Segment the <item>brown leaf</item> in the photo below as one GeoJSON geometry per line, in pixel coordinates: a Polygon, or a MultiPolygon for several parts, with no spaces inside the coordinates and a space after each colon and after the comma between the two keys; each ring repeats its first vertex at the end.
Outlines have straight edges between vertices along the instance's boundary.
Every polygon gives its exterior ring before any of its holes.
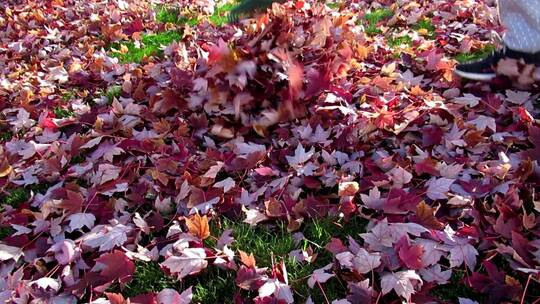
{"type": "Polygon", "coordinates": [[[164,185],[168,185],[167,184],[169,180],[168,176],[166,174],[155,169],[149,169],[148,171],[154,180],[157,180],[164,185]]]}
{"type": "Polygon", "coordinates": [[[249,255],[245,252],[241,250],[239,250],[241,262],[246,266],[250,268],[255,268],[256,266],[256,261],[254,256],[251,252],[249,255]]]}
{"type": "Polygon", "coordinates": [[[125,299],[122,294],[105,292],[105,294],[107,298],[111,304],[124,304],[128,303],[125,299]]]}
{"type": "Polygon", "coordinates": [[[111,304],[126,304],[128,303],[122,294],[111,292],[107,292],[104,294],[108,297],[107,298],[111,304]]]}
{"type": "Polygon", "coordinates": [[[354,196],[359,190],[359,184],[356,182],[344,182],[339,184],[338,195],[341,196],[354,196]]]}
{"type": "Polygon", "coordinates": [[[279,201],[273,197],[266,201],[265,200],[266,213],[268,216],[273,217],[278,217],[282,215],[283,213],[281,209],[281,205],[279,201]]]}
{"type": "Polygon", "coordinates": [[[207,216],[205,215],[201,217],[199,214],[196,214],[189,218],[186,218],[186,224],[190,233],[198,237],[202,240],[203,240],[209,237],[210,235],[209,225],[207,216]]]}
{"type": "Polygon", "coordinates": [[[1,163],[0,161],[0,178],[8,176],[13,170],[12,166],[6,161],[2,161],[1,163]]]}
{"type": "Polygon", "coordinates": [[[417,209],[415,215],[415,222],[422,225],[427,228],[434,229],[442,229],[445,225],[439,221],[434,215],[435,210],[423,201],[417,205],[417,209]]]}

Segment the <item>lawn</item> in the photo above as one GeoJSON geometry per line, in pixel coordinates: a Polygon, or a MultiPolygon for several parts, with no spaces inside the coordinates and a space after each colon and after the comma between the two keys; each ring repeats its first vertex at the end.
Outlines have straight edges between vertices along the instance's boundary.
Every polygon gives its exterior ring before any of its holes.
{"type": "Polygon", "coordinates": [[[244,1],[55,1],[19,1],[0,11],[0,267],[0,300],[8,302],[71,303],[537,303],[540,299],[539,187],[540,91],[523,65],[505,66],[507,75],[486,83],[461,80],[452,73],[456,64],[483,58],[498,48],[489,33],[496,25],[482,2],[403,2],[401,6],[388,1],[292,1],[279,3],[244,1]]]}

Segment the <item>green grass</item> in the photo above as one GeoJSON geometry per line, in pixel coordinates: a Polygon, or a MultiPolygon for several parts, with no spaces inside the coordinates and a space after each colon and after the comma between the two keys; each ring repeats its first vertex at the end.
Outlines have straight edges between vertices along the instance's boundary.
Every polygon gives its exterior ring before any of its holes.
{"type": "Polygon", "coordinates": [[[410,46],[412,43],[412,39],[411,37],[406,35],[406,36],[395,37],[393,38],[388,39],[388,45],[393,48],[403,46],[410,46]]]}
{"type": "Polygon", "coordinates": [[[184,16],[181,16],[180,12],[178,8],[174,8],[162,5],[156,7],[156,20],[161,23],[171,23],[180,25],[183,24],[187,24],[193,26],[197,24],[197,19],[190,19],[184,16]]]}
{"type": "Polygon", "coordinates": [[[486,44],[483,48],[474,52],[468,53],[462,53],[455,56],[455,59],[460,63],[462,63],[474,61],[481,59],[485,57],[495,50],[495,46],[490,44],[486,44]]]}
{"type": "MultiPolygon", "coordinates": [[[[146,57],[155,56],[161,56],[163,52],[161,49],[162,46],[167,46],[173,42],[181,40],[182,34],[178,31],[173,30],[154,34],[143,34],[141,41],[141,47],[137,48],[133,42],[122,43],[129,49],[125,54],[114,52],[111,56],[119,58],[124,63],[132,62],[139,63],[146,57]]],[[[119,50],[121,46],[118,42],[110,46],[119,50]]]]}
{"type": "MultiPolygon", "coordinates": [[[[285,224],[281,223],[252,227],[245,223],[228,219],[216,219],[211,221],[211,232],[214,237],[218,237],[227,229],[232,229],[235,240],[230,247],[234,250],[240,250],[254,254],[258,267],[271,267],[273,262],[278,263],[284,260],[288,273],[289,282],[295,293],[295,300],[300,303],[305,301],[310,295],[315,303],[324,303],[324,296],[319,288],[310,289],[307,285],[307,280],[314,270],[322,267],[332,262],[333,256],[323,248],[333,236],[343,239],[350,235],[357,239],[359,233],[365,232],[365,222],[360,219],[354,219],[347,223],[336,224],[332,219],[325,219],[310,221],[303,226],[301,230],[307,239],[296,246],[291,233],[287,232],[285,224]],[[292,250],[312,246],[318,256],[314,263],[299,263],[290,258],[289,254],[292,250]]],[[[253,296],[257,293],[240,290],[235,284],[236,272],[223,270],[211,265],[196,276],[189,276],[180,282],[162,272],[157,262],[137,262],[133,280],[121,288],[117,283],[109,289],[114,292],[121,292],[125,297],[129,297],[150,292],[160,291],[165,288],[171,288],[182,291],[191,286],[193,287],[193,303],[232,303],[233,296],[237,293],[253,296]]],[[[343,298],[347,293],[346,283],[336,278],[332,278],[323,285],[327,297],[331,300],[343,298]]],[[[215,238],[210,238],[205,241],[205,246],[214,247],[216,242],[215,238]]]]}
{"type": "Polygon", "coordinates": [[[221,26],[229,21],[229,18],[228,13],[236,7],[236,3],[226,3],[215,10],[213,14],[209,17],[209,21],[213,24],[217,26],[221,26]]]}
{"type": "Polygon", "coordinates": [[[82,163],[86,160],[86,157],[83,155],[79,154],[79,155],[72,156],[70,162],[71,165],[74,165],[82,163]]]}
{"type": "Polygon", "coordinates": [[[74,112],[68,109],[64,109],[59,107],[55,107],[53,111],[56,117],[60,119],[65,118],[73,117],[74,116],[74,112]]]}
{"type": "MultiPolygon", "coordinates": [[[[214,224],[212,232],[218,230],[214,235],[220,235],[222,231],[232,228],[235,241],[232,245],[232,249],[239,249],[248,253],[254,253],[258,267],[272,267],[272,257],[276,263],[286,257],[291,250],[295,249],[294,241],[291,233],[286,232],[286,227],[281,223],[276,226],[271,226],[265,227],[261,225],[254,227],[242,222],[237,222],[226,219],[221,222],[221,229],[218,229],[214,224]]],[[[208,246],[213,246],[212,241],[210,240],[208,246]]]]}
{"type": "Polygon", "coordinates": [[[452,275],[448,284],[438,285],[431,290],[431,294],[437,298],[444,301],[448,301],[452,303],[458,303],[458,297],[474,299],[480,303],[485,303],[486,297],[483,295],[476,292],[473,288],[469,287],[466,283],[462,281],[465,275],[464,271],[457,269],[453,269],[452,275]]]}
{"type": "Polygon", "coordinates": [[[180,282],[174,277],[165,275],[161,270],[157,262],[145,262],[137,261],[135,272],[131,281],[122,288],[117,283],[110,287],[110,290],[114,292],[121,292],[126,297],[130,297],[151,292],[158,292],[165,288],[180,289],[180,282]]]}
{"type": "Polygon", "coordinates": [[[119,98],[121,95],[122,91],[122,87],[118,85],[115,85],[108,88],[104,95],[107,97],[109,103],[112,103],[114,99],[115,98],[119,98]]]}
{"type": "Polygon", "coordinates": [[[0,241],[7,237],[8,236],[14,233],[16,231],[13,228],[9,227],[0,227],[0,241]]]}
{"type": "Polygon", "coordinates": [[[373,36],[382,33],[381,29],[378,27],[378,23],[388,18],[390,18],[395,14],[392,10],[388,8],[380,8],[370,12],[369,12],[364,15],[365,27],[365,31],[369,36],[373,36]]]}
{"type": "Polygon", "coordinates": [[[9,205],[16,208],[23,203],[29,200],[31,195],[31,190],[35,193],[43,193],[47,191],[52,184],[50,183],[41,183],[37,184],[34,184],[26,187],[22,187],[16,188],[6,192],[5,194],[0,194],[0,205],[9,205]]]}
{"type": "Polygon", "coordinates": [[[5,195],[1,197],[0,198],[0,205],[9,205],[13,207],[14,208],[16,208],[23,203],[27,201],[30,197],[30,190],[22,187],[20,187],[12,190],[5,195]]]}
{"type": "Polygon", "coordinates": [[[433,24],[430,18],[424,18],[420,20],[413,28],[417,30],[425,30],[427,34],[427,37],[432,38],[436,37],[435,36],[435,31],[436,27],[433,24]]]}
{"type": "Polygon", "coordinates": [[[9,131],[4,131],[6,132],[0,132],[0,142],[6,142],[11,140],[13,136],[13,133],[9,131]]]}
{"type": "Polygon", "coordinates": [[[61,99],[63,102],[67,102],[71,100],[72,99],[76,98],[77,95],[75,91],[74,90],[70,90],[68,91],[62,95],[61,99]]]}
{"type": "Polygon", "coordinates": [[[236,286],[235,282],[236,274],[234,271],[228,271],[220,269],[215,266],[209,265],[209,267],[200,274],[196,276],[187,278],[182,284],[182,291],[192,286],[193,295],[193,299],[192,303],[233,303],[234,294],[241,291],[236,286]]]}
{"type": "Polygon", "coordinates": [[[329,2],[325,4],[330,8],[338,10],[339,8],[341,4],[342,3],[336,2],[329,2]]]}
{"type": "MultiPolygon", "coordinates": [[[[310,294],[315,303],[324,303],[324,297],[319,288],[310,289],[307,285],[307,279],[315,269],[323,267],[332,262],[333,256],[323,248],[334,237],[345,239],[349,235],[358,239],[358,234],[365,231],[366,222],[356,218],[347,223],[336,224],[334,220],[326,218],[307,222],[301,229],[306,239],[296,247],[291,233],[287,232],[285,225],[281,222],[276,225],[252,227],[244,223],[234,222],[230,220],[223,220],[219,232],[212,235],[219,235],[224,229],[232,229],[235,241],[232,245],[232,249],[239,249],[248,253],[253,253],[256,259],[258,267],[272,267],[272,261],[277,262],[284,261],[288,272],[290,284],[295,292],[295,296],[299,302],[305,301],[310,294]],[[291,251],[297,249],[306,249],[309,245],[318,256],[314,263],[298,263],[288,256],[291,251]]],[[[326,295],[332,300],[344,297],[346,293],[346,284],[335,278],[333,278],[323,285],[326,295]]],[[[218,229],[214,223],[212,231],[218,229]]]]}

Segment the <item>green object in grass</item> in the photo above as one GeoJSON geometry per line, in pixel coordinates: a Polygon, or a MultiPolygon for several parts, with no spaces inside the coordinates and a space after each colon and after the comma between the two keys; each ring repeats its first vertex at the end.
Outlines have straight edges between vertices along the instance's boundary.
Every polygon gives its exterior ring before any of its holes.
{"type": "Polygon", "coordinates": [[[109,87],[105,93],[106,98],[107,96],[108,102],[108,103],[112,103],[114,99],[115,98],[119,98],[121,95],[122,91],[122,87],[118,85],[114,85],[114,86],[109,87]]]}
{"type": "Polygon", "coordinates": [[[411,37],[406,35],[407,36],[394,37],[396,38],[390,38],[388,41],[388,45],[393,48],[403,46],[410,46],[412,43],[412,39],[411,37]]]}
{"type": "Polygon", "coordinates": [[[418,22],[414,27],[417,31],[423,31],[425,32],[427,37],[430,38],[434,38],[435,36],[435,27],[432,22],[431,19],[427,18],[424,18],[419,21],[418,22]]]}
{"type": "Polygon", "coordinates": [[[186,24],[193,26],[197,24],[197,19],[191,19],[181,15],[179,8],[174,8],[162,5],[156,7],[156,20],[161,23],[169,23],[181,25],[186,24]]]}
{"type": "Polygon", "coordinates": [[[335,9],[339,9],[340,5],[342,4],[338,2],[329,2],[325,4],[330,8],[335,9]]]}
{"type": "Polygon", "coordinates": [[[10,191],[8,194],[0,198],[0,204],[4,204],[12,206],[14,208],[16,208],[21,204],[27,201],[30,197],[30,192],[29,190],[22,187],[10,191]]]}
{"type": "Polygon", "coordinates": [[[16,231],[13,228],[9,227],[0,227],[0,241],[9,236],[11,235],[16,231]]]}
{"type": "Polygon", "coordinates": [[[209,18],[209,21],[213,24],[217,26],[220,26],[228,22],[230,18],[229,15],[235,9],[236,5],[237,4],[231,3],[226,3],[225,5],[219,6],[209,18]]]}
{"type": "Polygon", "coordinates": [[[11,140],[13,136],[13,133],[9,131],[4,131],[6,132],[0,132],[0,142],[6,142],[11,140]]]}
{"type": "MultiPolygon", "coordinates": [[[[140,47],[136,47],[134,42],[122,43],[129,50],[125,53],[120,53],[114,52],[111,56],[119,58],[123,63],[131,62],[140,63],[143,58],[153,56],[161,56],[163,52],[162,53],[161,47],[170,45],[173,41],[178,41],[182,39],[182,34],[178,31],[172,30],[154,34],[146,34],[142,36],[140,47]]],[[[122,44],[116,43],[111,46],[116,49],[121,49],[122,44]]]]}
{"type": "Polygon", "coordinates": [[[481,49],[474,52],[468,53],[462,53],[455,56],[455,59],[460,63],[470,62],[474,61],[479,60],[486,57],[496,49],[494,45],[488,44],[481,48],[481,49]]]}
{"type": "Polygon", "coordinates": [[[73,117],[74,116],[74,112],[68,109],[61,108],[59,107],[55,107],[53,111],[55,115],[55,117],[60,119],[65,118],[73,117]]]}
{"type": "Polygon", "coordinates": [[[365,14],[364,17],[364,21],[365,31],[367,35],[372,36],[383,33],[382,32],[378,25],[380,21],[393,17],[394,13],[391,9],[387,8],[379,8],[365,14]]]}

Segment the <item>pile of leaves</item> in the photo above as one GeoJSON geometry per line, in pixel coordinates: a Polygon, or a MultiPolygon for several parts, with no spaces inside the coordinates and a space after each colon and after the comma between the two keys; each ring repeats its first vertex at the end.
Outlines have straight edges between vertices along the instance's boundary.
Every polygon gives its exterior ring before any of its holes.
{"type": "MultiPolygon", "coordinates": [[[[311,221],[329,218],[346,226],[354,220],[366,222],[365,233],[333,238],[320,247],[300,246],[289,254],[296,263],[317,265],[318,255],[330,254],[331,258],[300,281],[310,289],[320,289],[327,303],[439,302],[435,290],[460,274],[461,283],[474,289],[486,303],[534,302],[540,271],[539,180],[540,128],[535,120],[538,89],[534,85],[527,91],[514,90],[509,79],[501,78],[490,84],[464,83],[452,75],[456,55],[482,49],[490,40],[490,31],[499,29],[495,8],[481,1],[346,1],[337,4],[314,1],[288,1],[252,18],[217,26],[205,19],[221,4],[210,1],[187,1],[189,14],[202,16],[196,25],[156,22],[155,6],[150,1],[30,0],[0,3],[0,175],[2,239],[0,243],[0,301],[43,303],[189,303],[192,299],[192,288],[159,290],[127,298],[121,289],[133,279],[137,263],[157,263],[164,274],[182,282],[215,267],[234,273],[235,303],[312,303],[316,300],[296,294],[283,256],[272,258],[271,268],[258,265],[258,253],[236,248],[234,231],[210,228],[226,219],[269,228],[281,223],[298,244],[309,244],[301,228],[311,221]],[[115,55],[130,52],[122,43],[131,40],[136,47],[144,43],[143,34],[174,30],[180,37],[138,63],[121,62],[115,55]],[[335,279],[345,290],[339,299],[327,299],[324,286],[335,279]],[[389,13],[372,15],[382,7],[389,13]]],[[[475,303],[462,296],[459,303],[475,303]]]]}

